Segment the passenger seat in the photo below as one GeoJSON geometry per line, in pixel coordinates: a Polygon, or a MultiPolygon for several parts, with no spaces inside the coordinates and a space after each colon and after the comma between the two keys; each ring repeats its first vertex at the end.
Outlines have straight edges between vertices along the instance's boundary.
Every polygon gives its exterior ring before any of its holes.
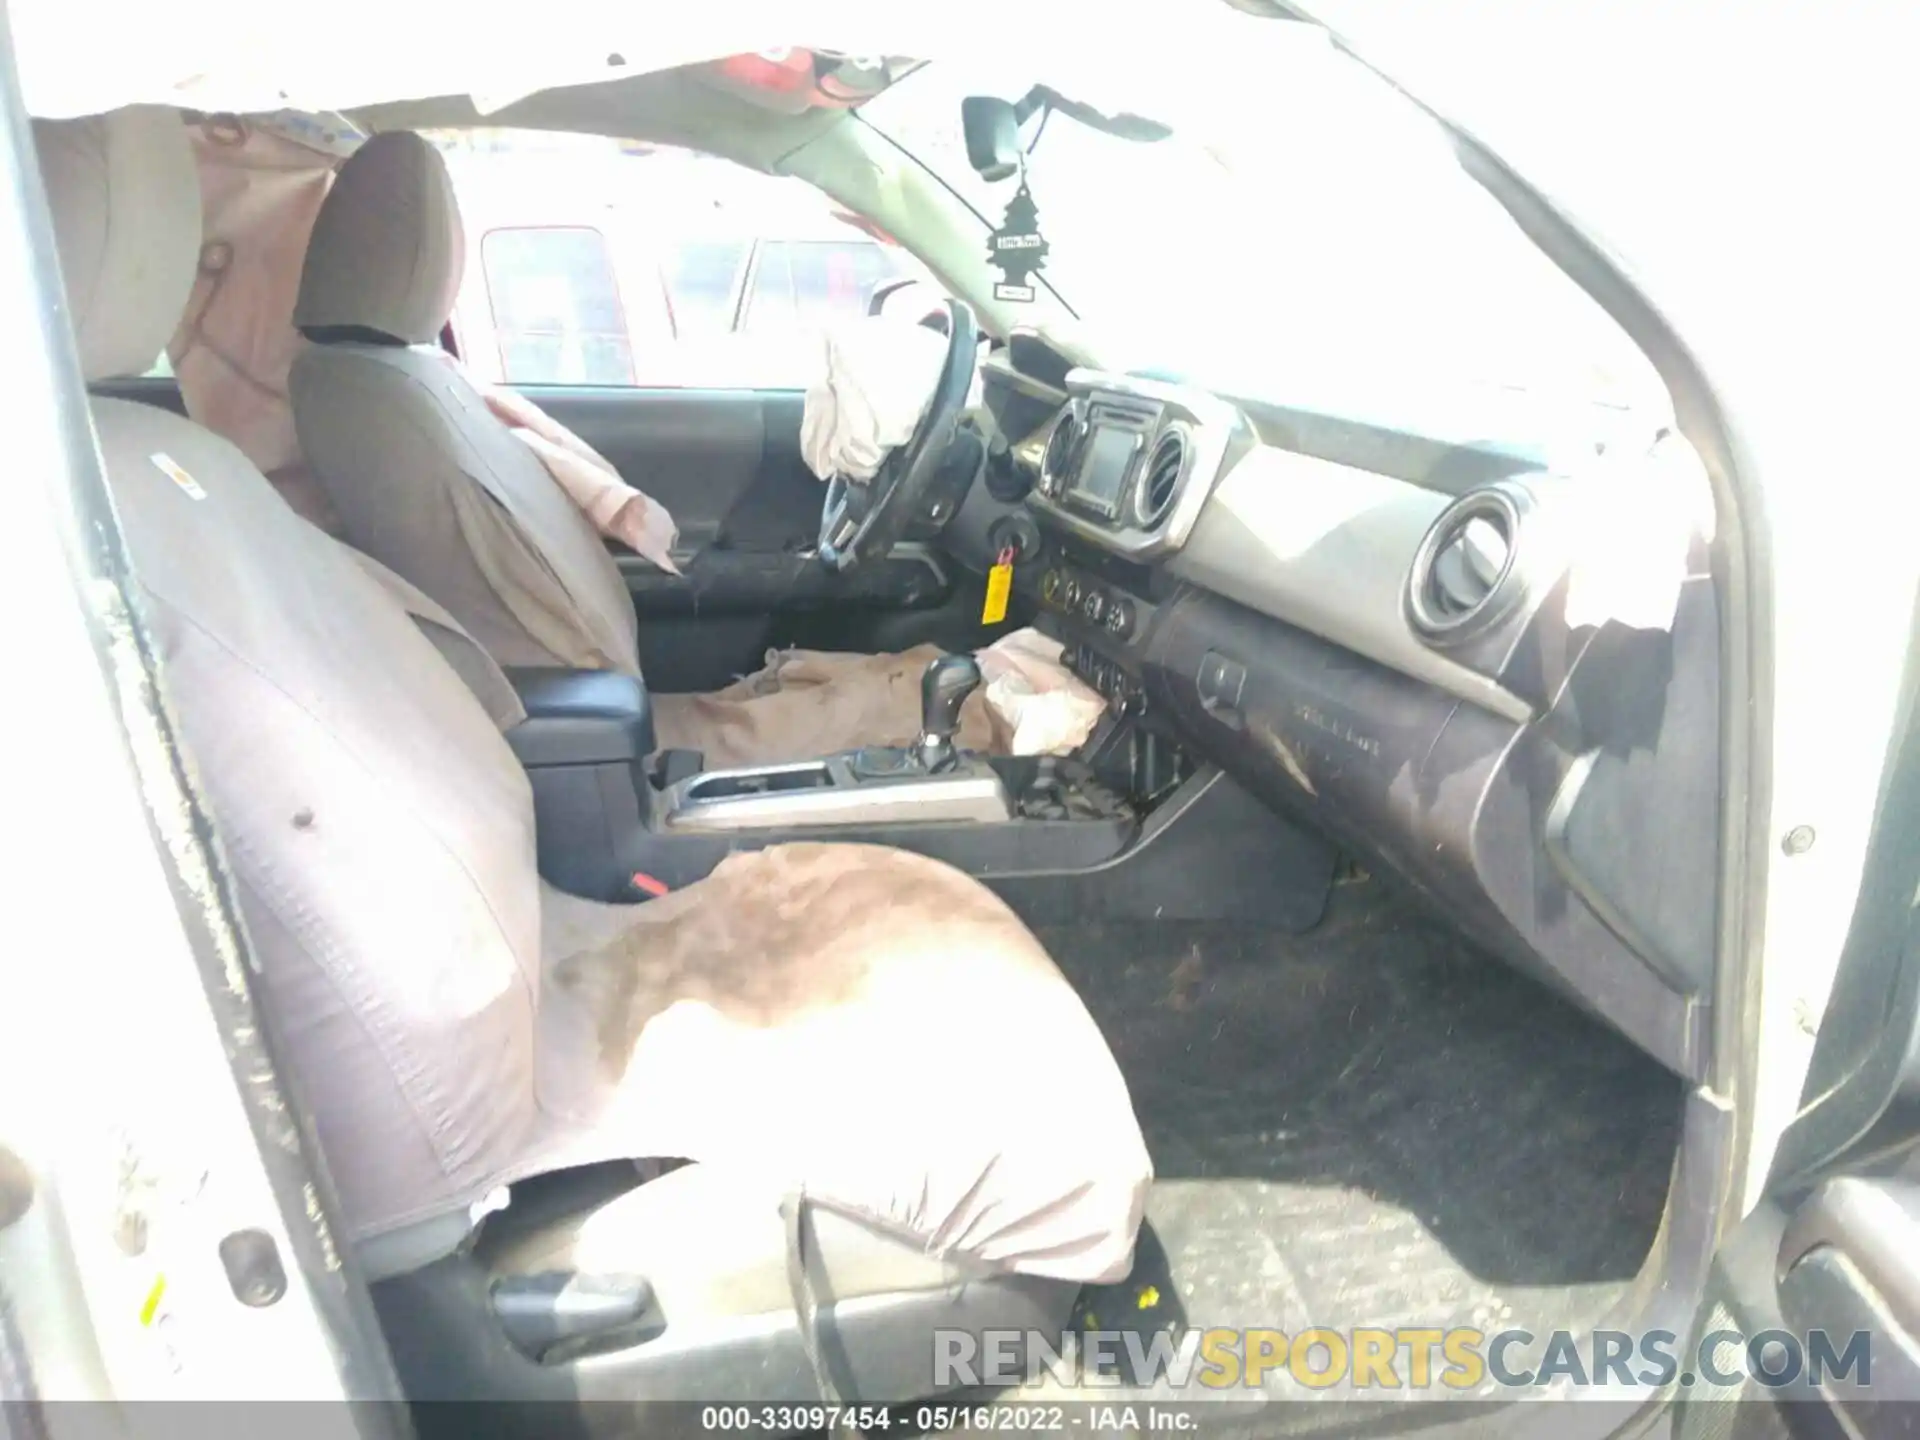
{"type": "MultiPolygon", "coordinates": [[[[1029,931],[984,887],[927,858],[885,848],[801,844],[731,856],[708,879],[640,907],[604,906],[555,893],[537,877],[529,786],[499,730],[516,716],[501,673],[443,612],[435,615],[293,512],[238,450],[193,423],[151,406],[97,398],[92,416],[166,691],[223,846],[279,1048],[311,1112],[341,1199],[340,1222],[373,1278],[390,1340],[414,1398],[625,1400],[654,1397],[905,1400],[933,1392],[934,1330],[1060,1328],[1078,1286],[1126,1274],[1151,1170],[1121,1075],[1086,1010],[1029,931]],[[646,1185],[606,1184],[637,1156],[694,1162],[646,1185]],[[474,1240],[475,1219],[520,1181],[518,1201],[474,1240]]],[[[175,327],[195,272],[200,210],[187,139],[175,111],[146,107],[36,128],[80,357],[89,381],[143,372],[175,327]]]]}

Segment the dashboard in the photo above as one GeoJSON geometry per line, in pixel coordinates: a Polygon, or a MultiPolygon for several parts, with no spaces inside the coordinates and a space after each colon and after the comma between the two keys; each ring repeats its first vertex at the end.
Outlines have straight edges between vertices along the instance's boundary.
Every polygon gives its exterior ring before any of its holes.
{"type": "Polygon", "coordinates": [[[1160,383],[1077,370],[1068,376],[1070,395],[1055,416],[1040,447],[1029,505],[1053,526],[1136,561],[1177,552],[1188,539],[1237,439],[1243,448],[1251,435],[1235,410],[1206,393],[1160,383]]]}
{"type": "Polygon", "coordinates": [[[1225,398],[1171,379],[1027,367],[1016,350],[983,366],[988,406],[1009,434],[1028,487],[1017,503],[1041,541],[1016,569],[1016,586],[1065,646],[1070,665],[1107,698],[1232,774],[1275,808],[1309,820],[1371,868],[1391,870],[1491,949],[1584,1004],[1674,1071],[1697,1079],[1705,1050],[1705,997],[1712,966],[1718,835],[1718,618],[1704,540],[1694,536],[1668,628],[1569,622],[1566,600],[1593,482],[1551,471],[1538,457],[1225,398]]]}

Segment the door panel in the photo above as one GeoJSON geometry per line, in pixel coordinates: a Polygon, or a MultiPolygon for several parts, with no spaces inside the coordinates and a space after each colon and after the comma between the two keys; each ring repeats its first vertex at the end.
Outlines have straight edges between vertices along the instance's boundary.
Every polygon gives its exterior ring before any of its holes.
{"type": "Polygon", "coordinates": [[[663,692],[706,691],[758,667],[767,649],[780,643],[775,617],[793,595],[817,529],[821,491],[798,455],[800,396],[750,390],[598,389],[541,386],[524,389],[529,397],[610,460],[629,482],[660,501],[673,516],[681,534],[675,553],[683,575],[671,577],[615,546],[638,615],[640,663],[652,686],[663,692]]]}
{"type": "Polygon", "coordinates": [[[624,549],[615,558],[640,613],[649,617],[697,618],[703,615],[830,611],[854,608],[919,610],[936,606],[950,591],[949,568],[936,551],[920,543],[897,544],[886,557],[843,574],[832,571],[809,553],[711,547],[685,557],[680,577],[666,574],[624,549]]]}
{"type": "Polygon", "coordinates": [[[1685,1348],[1687,1377],[1677,1391],[1672,1433],[1679,1440],[1872,1440],[1911,1435],[1920,1400],[1920,1185],[1897,1175],[1837,1177],[1796,1198],[1768,1199],[1721,1243],[1701,1313],[1685,1348]],[[1708,1354],[1722,1378],[1710,1380],[1705,1373],[1708,1354]]]}
{"type": "Polygon", "coordinates": [[[1820,1021],[1798,1113],[1779,1141],[1766,1199],[1722,1242],[1699,1329],[1770,1347],[1789,1362],[1797,1349],[1802,1367],[1791,1384],[1763,1386],[1753,1381],[1724,1401],[1681,1401],[1674,1429],[1680,1440],[1724,1440],[1728,1435],[1878,1437],[1920,1433],[1920,1108],[1920,905],[1915,899],[1920,851],[1920,711],[1920,629],[1917,624],[1902,679],[1904,725],[1887,757],[1883,790],[1840,967],[1820,1021]],[[1869,1337],[1870,1377],[1845,1364],[1855,1334],[1869,1337]],[[1827,1349],[1827,1371],[1816,1384],[1810,1364],[1815,1335],[1827,1349]]]}
{"type": "MultiPolygon", "coordinates": [[[[612,461],[629,481],[667,506],[679,527],[681,577],[668,576],[625,552],[618,557],[640,616],[641,666],[654,687],[666,692],[714,688],[759,665],[766,649],[787,643],[868,651],[879,633],[931,639],[955,627],[945,614],[958,596],[951,567],[925,545],[902,545],[890,558],[843,575],[827,571],[813,556],[824,489],[801,460],[799,439],[805,394],[796,390],[596,389],[528,386],[524,393],[612,461]]],[[[967,600],[977,618],[978,597],[967,600]]]]}
{"type": "MultiPolygon", "coordinates": [[[[686,550],[695,551],[730,538],[727,522],[743,505],[769,473],[797,483],[790,471],[799,467],[797,422],[791,437],[791,464],[769,442],[768,407],[760,394],[747,390],[655,390],[540,386],[524,388],[526,396],[604,455],[636,486],[657,499],[675,516],[686,550]]],[[[785,548],[776,543],[755,548],[785,548]]]]}
{"type": "Polygon", "coordinates": [[[790,547],[797,536],[801,548],[811,549],[817,543],[825,486],[803,462],[799,440],[804,409],[804,391],[761,391],[766,450],[759,486],[734,519],[729,533],[736,545],[771,549],[776,540],[790,547]]]}
{"type": "Polygon", "coordinates": [[[1821,1397],[1839,1414],[1846,1432],[1859,1436],[1910,1435],[1920,1395],[1920,1185],[1907,1180],[1848,1177],[1824,1182],[1797,1210],[1783,1237],[1778,1257],[1780,1310],[1789,1332],[1804,1336],[1823,1332],[1837,1351],[1856,1333],[1870,1335],[1870,1368],[1856,1368],[1819,1386],[1821,1397]]]}
{"type": "Polygon", "coordinates": [[[804,396],[796,391],[536,388],[524,393],[606,456],[634,485],[659,499],[676,518],[686,550],[694,551],[716,543],[730,550],[790,552],[811,547],[817,534],[823,487],[800,459],[799,436],[804,396]]]}

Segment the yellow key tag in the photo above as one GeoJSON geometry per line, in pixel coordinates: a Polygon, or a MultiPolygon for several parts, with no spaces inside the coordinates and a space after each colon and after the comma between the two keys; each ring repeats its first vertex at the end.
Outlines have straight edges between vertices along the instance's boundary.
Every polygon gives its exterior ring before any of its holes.
{"type": "Polygon", "coordinates": [[[1008,609],[1013,573],[1014,551],[1009,547],[1002,550],[988,574],[981,620],[982,625],[997,624],[1005,619],[1008,609]]]}

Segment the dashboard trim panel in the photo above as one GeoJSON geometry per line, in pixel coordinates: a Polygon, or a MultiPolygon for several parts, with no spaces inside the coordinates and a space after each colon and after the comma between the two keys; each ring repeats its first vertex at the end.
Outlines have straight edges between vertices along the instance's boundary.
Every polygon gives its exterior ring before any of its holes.
{"type": "MultiPolygon", "coordinates": [[[[1186,543],[1221,476],[1229,446],[1245,421],[1236,408],[1213,395],[1187,387],[1077,367],[1068,373],[1069,392],[1076,398],[1097,392],[1114,394],[1181,411],[1190,421],[1190,460],[1175,500],[1163,520],[1149,531],[1133,524],[1105,525],[1034,489],[1025,502],[1052,525],[1108,551],[1136,561],[1147,561],[1178,552],[1186,543]]],[[[1063,407],[1054,424],[1073,412],[1063,407]]]]}
{"type": "Polygon", "coordinates": [[[1261,446],[1242,459],[1218,486],[1185,549],[1166,563],[1170,574],[1443,690],[1513,722],[1525,722],[1535,715],[1531,705],[1494,680],[1423,643],[1406,619],[1403,602],[1404,579],[1425,534],[1451,497],[1384,476],[1274,448],[1261,446]]]}
{"type": "Polygon", "coordinates": [[[1570,623],[1564,608],[1585,514],[1586,476],[1478,448],[1468,488],[1517,497],[1499,582],[1520,585],[1496,623],[1447,643],[1422,635],[1408,611],[1417,558],[1462,487],[1432,482],[1308,452],[1231,400],[1172,383],[1075,368],[1051,425],[1038,423],[1025,448],[1052,440],[1062,420],[1091,419],[1093,434],[1132,430],[1137,449],[1116,484],[1111,435],[1097,458],[1091,440],[1054,443],[1047,475],[1023,500],[1050,547],[1026,573],[1047,633],[1065,642],[1070,665],[1112,704],[1225,770],[1268,806],[1301,816],[1375,868],[1409,883],[1488,950],[1583,1003],[1675,1074],[1698,1080],[1704,1062],[1717,846],[1718,618],[1710,579],[1690,577],[1666,630],[1570,623]],[[1156,446],[1172,427],[1186,427],[1190,458],[1162,524],[1143,526],[1139,507],[1156,446]]]}

